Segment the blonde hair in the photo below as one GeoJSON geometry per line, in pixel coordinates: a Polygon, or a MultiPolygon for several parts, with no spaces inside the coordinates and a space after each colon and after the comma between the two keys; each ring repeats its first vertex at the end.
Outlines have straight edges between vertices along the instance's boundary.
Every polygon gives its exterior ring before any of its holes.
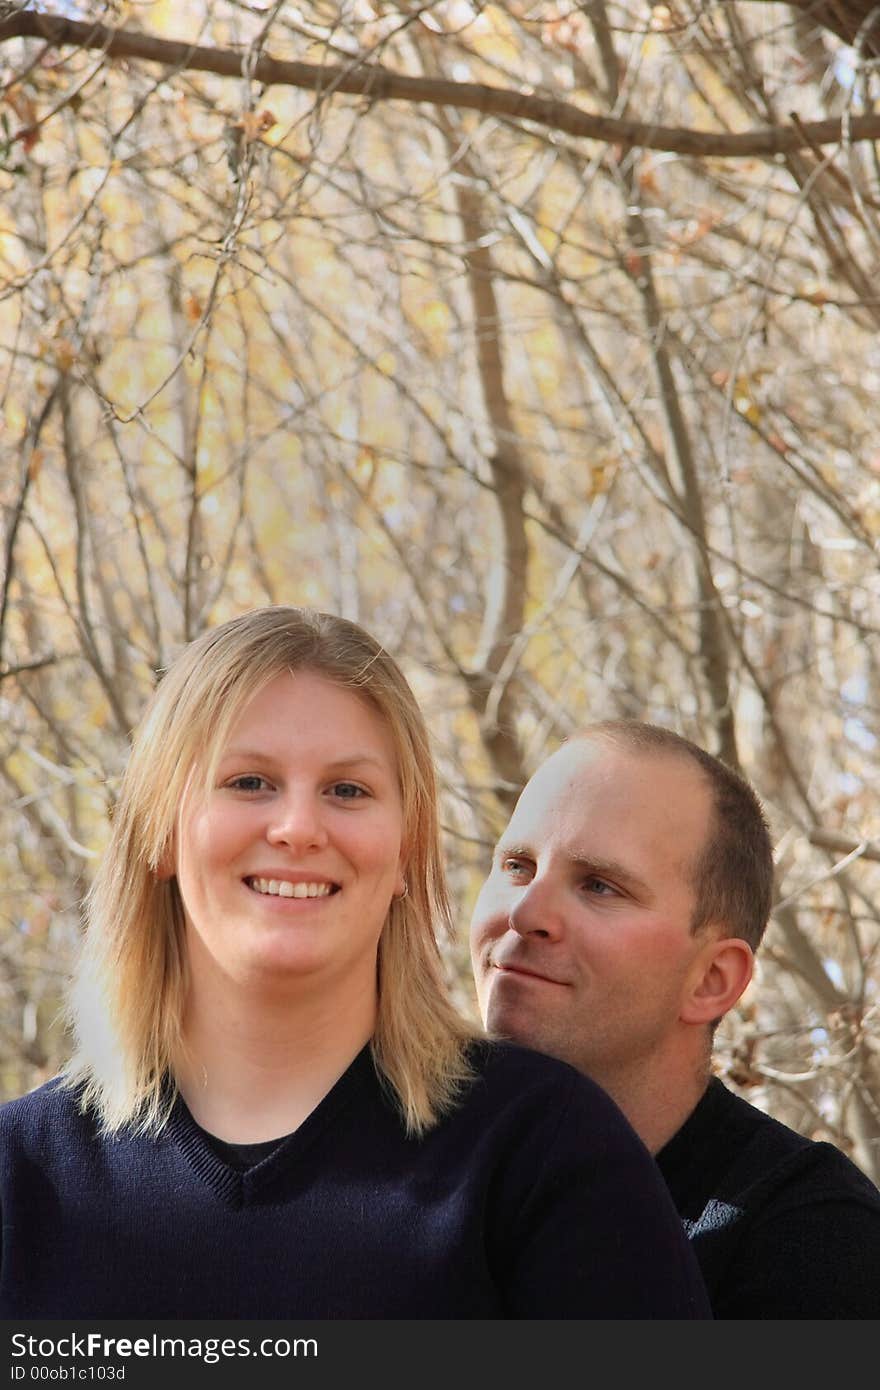
{"type": "Polygon", "coordinates": [[[156,875],[171,854],[175,822],[187,781],[196,765],[210,777],[232,725],[247,702],[280,673],[306,669],[360,693],[382,717],[395,747],[403,811],[407,894],[392,900],[379,942],[377,1023],[371,1045],[377,1070],[395,1096],[407,1131],[416,1135],[433,1126],[472,1075],[467,1053],[477,1031],[455,1010],[445,982],[437,932],[453,932],[441,850],[435,774],[427,730],[412,691],[394,660],[366,630],[337,616],[300,608],[274,606],[254,610],[208,631],[187,646],[168,669],[149,702],[134,737],[112,819],[110,838],[85,901],[85,934],[68,1010],[76,1046],[65,1073],[68,1084],[80,1086],[82,1107],[95,1109],[106,1133],[129,1125],[154,1134],[163,1126],[174,1099],[173,1061],[182,1051],[182,1020],[187,991],[184,910],[176,880],[156,875]]]}

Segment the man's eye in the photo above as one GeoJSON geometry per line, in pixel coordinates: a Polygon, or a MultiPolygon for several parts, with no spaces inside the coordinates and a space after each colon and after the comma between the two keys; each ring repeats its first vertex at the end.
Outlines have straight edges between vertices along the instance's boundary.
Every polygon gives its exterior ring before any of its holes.
{"type": "Polygon", "coordinates": [[[512,857],[505,857],[501,862],[501,866],[504,872],[512,874],[522,874],[528,872],[528,866],[526,862],[520,859],[512,857]]]}
{"type": "Polygon", "coordinates": [[[610,884],[600,878],[591,876],[584,881],[584,887],[591,893],[601,896],[615,895],[616,891],[610,884]]]}

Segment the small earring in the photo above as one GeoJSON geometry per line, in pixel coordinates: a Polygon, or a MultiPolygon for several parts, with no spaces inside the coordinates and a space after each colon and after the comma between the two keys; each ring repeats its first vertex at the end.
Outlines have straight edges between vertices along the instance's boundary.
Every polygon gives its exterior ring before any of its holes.
{"type": "Polygon", "coordinates": [[[401,901],[407,897],[409,892],[407,880],[404,880],[404,886],[402,892],[394,895],[397,901],[401,901]]]}

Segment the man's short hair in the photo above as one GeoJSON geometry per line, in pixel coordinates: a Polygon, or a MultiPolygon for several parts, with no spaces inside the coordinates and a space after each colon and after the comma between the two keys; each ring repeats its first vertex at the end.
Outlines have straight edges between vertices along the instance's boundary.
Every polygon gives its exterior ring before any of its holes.
{"type": "Polygon", "coordinates": [[[586,727],[575,738],[600,739],[637,753],[670,755],[694,762],[706,777],[712,792],[713,814],[702,849],[690,871],[696,899],[691,928],[694,934],[711,923],[720,926],[725,934],[742,939],[757,951],[770,915],[773,898],[774,864],[770,831],[759,797],[745,779],[726,764],[685,737],[663,727],[633,719],[606,720],[586,727]]]}

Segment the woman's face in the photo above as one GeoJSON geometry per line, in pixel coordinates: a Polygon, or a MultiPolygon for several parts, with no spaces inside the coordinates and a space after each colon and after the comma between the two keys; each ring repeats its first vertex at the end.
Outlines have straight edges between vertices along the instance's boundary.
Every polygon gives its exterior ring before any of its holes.
{"type": "Polygon", "coordinates": [[[403,817],[394,746],[381,716],[360,695],[306,669],[274,678],[249,701],[229,733],[208,792],[201,793],[197,766],[178,818],[174,869],[186,914],[189,961],[195,977],[220,974],[242,985],[279,985],[299,979],[330,988],[341,982],[375,992],[377,946],[391,899],[404,890],[402,859],[403,817]]]}

